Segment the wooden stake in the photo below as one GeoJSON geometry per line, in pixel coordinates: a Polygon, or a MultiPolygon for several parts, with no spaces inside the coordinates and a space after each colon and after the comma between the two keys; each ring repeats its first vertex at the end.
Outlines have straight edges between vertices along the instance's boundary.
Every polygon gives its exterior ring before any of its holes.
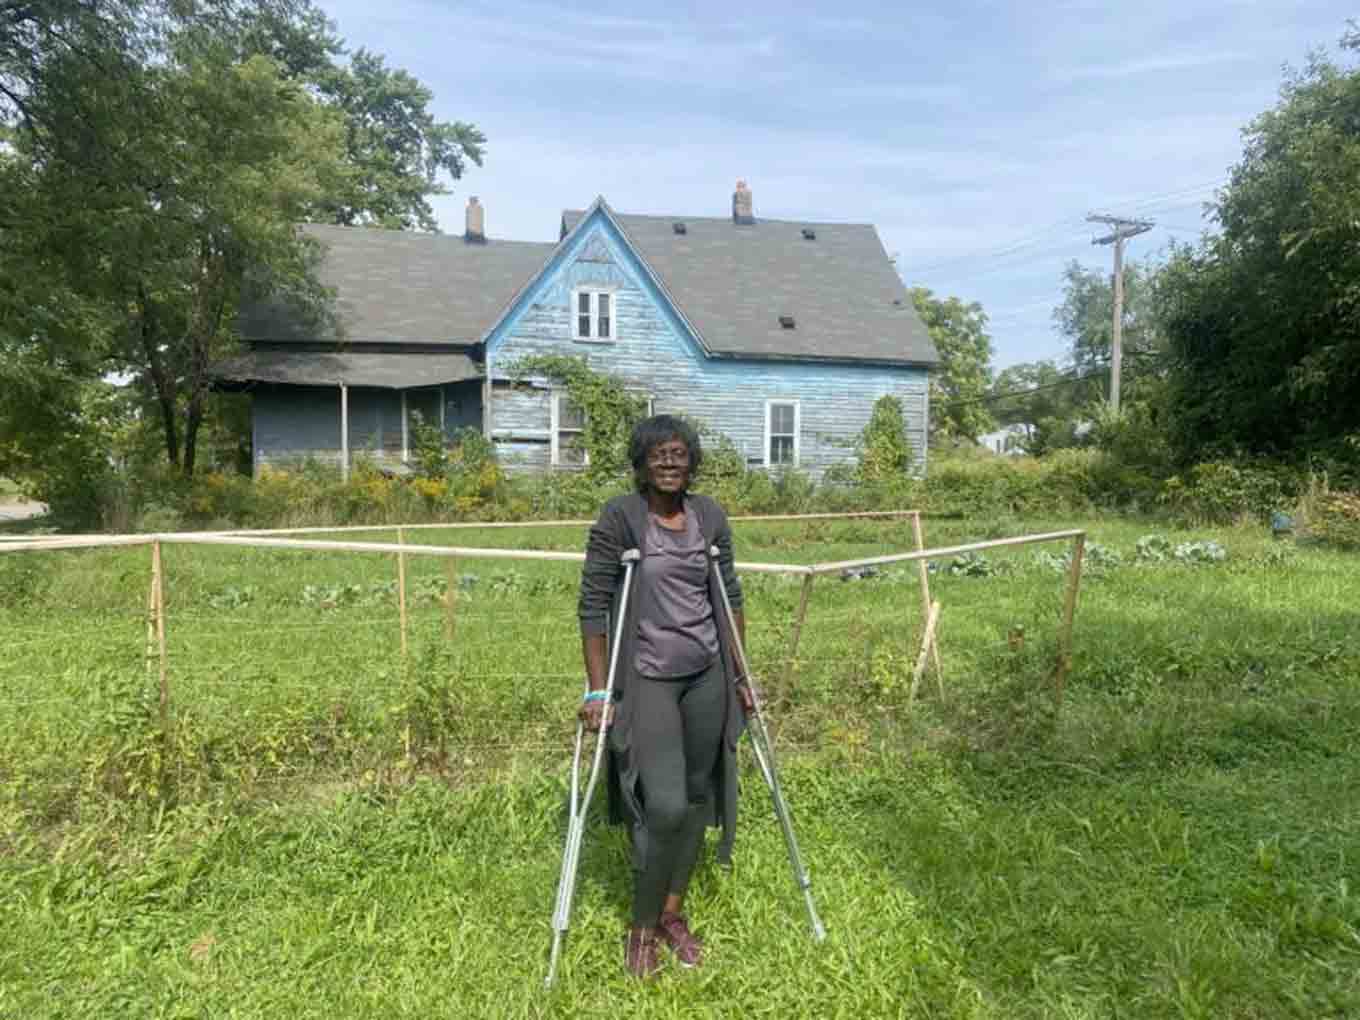
{"type": "MultiPolygon", "coordinates": [[[[922,603],[923,621],[929,622],[929,608],[932,603],[929,581],[928,563],[924,560],[918,560],[919,577],[922,595],[922,603]]],[[[925,547],[920,511],[914,511],[912,515],[913,531],[917,551],[923,551],[925,547]]],[[[932,643],[931,652],[939,690],[942,696],[944,691],[942,664],[937,644],[932,643]]]]}
{"type": "Polygon", "coordinates": [[[445,634],[447,640],[452,641],[455,635],[456,627],[456,602],[458,586],[457,563],[456,558],[448,558],[446,562],[446,573],[447,583],[445,603],[446,607],[445,634]]]}
{"type": "MultiPolygon", "coordinates": [[[[406,589],[406,557],[404,552],[399,552],[397,556],[398,572],[398,593],[400,636],[400,648],[403,659],[407,656],[408,650],[407,608],[406,589]]],[[[405,529],[400,527],[397,530],[397,543],[400,547],[405,545],[405,529]]]]}
{"type": "Polygon", "coordinates": [[[147,629],[145,655],[147,679],[152,678],[153,664],[156,653],[156,629],[157,607],[156,596],[158,577],[158,546],[153,546],[151,562],[151,578],[148,590],[147,611],[146,619],[147,629]]]}
{"type": "Polygon", "coordinates": [[[909,706],[914,703],[919,685],[927,666],[931,649],[934,645],[936,628],[940,610],[940,603],[937,601],[930,603],[920,650],[915,668],[909,693],[909,706]]]}
{"type": "Polygon", "coordinates": [[[1061,706],[1063,700],[1066,677],[1070,668],[1073,625],[1083,564],[1085,544],[1085,532],[1076,535],[1073,541],[1063,616],[1058,638],[1058,659],[1055,672],[1055,693],[1057,704],[1061,706]]]}
{"type": "Polygon", "coordinates": [[[168,678],[168,660],[166,636],[166,621],[161,543],[157,541],[152,545],[153,595],[153,612],[156,637],[159,655],[159,711],[161,724],[167,750],[170,742],[170,696],[168,678]]]}
{"type": "Polygon", "coordinates": [[[785,665],[782,688],[785,693],[791,691],[794,685],[797,655],[803,628],[807,615],[814,575],[806,574],[802,585],[799,603],[790,637],[789,649],[785,665]]]}

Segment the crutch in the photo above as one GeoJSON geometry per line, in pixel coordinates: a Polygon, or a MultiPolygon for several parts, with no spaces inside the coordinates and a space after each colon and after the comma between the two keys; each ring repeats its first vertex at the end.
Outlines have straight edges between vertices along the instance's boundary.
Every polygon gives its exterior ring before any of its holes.
{"type": "Polygon", "coordinates": [[[750,692],[752,708],[748,721],[752,747],[760,770],[769,788],[775,813],[782,829],[793,877],[803,895],[814,940],[823,941],[826,933],[813,901],[810,879],[803,864],[789,810],[780,786],[774,752],[763,717],[760,700],[737,627],[729,596],[718,564],[719,548],[715,545],[710,548],[711,570],[715,576],[738,665],[750,692]]]}
{"type": "Polygon", "coordinates": [[[640,558],[640,551],[633,549],[625,552],[620,559],[624,568],[623,587],[618,612],[605,689],[605,708],[597,738],[591,771],[583,794],[578,796],[581,759],[584,737],[584,722],[578,721],[571,772],[568,827],[552,923],[554,933],[545,987],[551,987],[554,982],[563,938],[568,927],[585,824],[589,806],[603,761],[623,628],[634,570],[640,558]]]}

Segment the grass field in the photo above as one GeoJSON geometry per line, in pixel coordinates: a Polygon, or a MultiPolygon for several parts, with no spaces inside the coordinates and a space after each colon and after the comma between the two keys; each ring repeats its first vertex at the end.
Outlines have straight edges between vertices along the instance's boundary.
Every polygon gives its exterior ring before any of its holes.
{"type": "MultiPolygon", "coordinates": [[[[946,686],[908,705],[906,688],[921,624],[914,567],[859,581],[818,580],[798,662],[784,666],[798,584],[762,574],[746,578],[753,660],[766,685],[790,802],[830,937],[812,945],[764,791],[748,759],[734,872],[701,864],[689,910],[711,949],[709,966],[638,987],[620,972],[629,879],[624,835],[598,824],[589,831],[572,931],[557,989],[541,991],[564,820],[563,790],[580,675],[573,565],[459,560],[451,640],[442,560],[409,557],[410,654],[400,655],[391,557],[179,546],[165,547],[171,735],[162,736],[155,663],[146,661],[147,549],[0,555],[0,1017],[506,1016],[1051,1017],[1340,1017],[1360,1014],[1360,617],[1360,560],[1239,530],[1164,533],[1172,544],[1210,538],[1228,551],[1222,563],[1142,562],[1134,545],[1153,525],[1095,519],[1065,702],[1057,712],[1050,679],[1064,575],[1036,546],[936,570],[946,686]],[[1027,637],[1018,651],[1005,638],[1019,624],[1027,637]]],[[[910,546],[908,525],[739,525],[738,558],[798,563],[850,558],[910,546]]],[[[418,542],[580,549],[579,530],[412,532],[418,542]]],[[[1072,526],[1074,521],[929,522],[930,545],[1072,526]]]]}

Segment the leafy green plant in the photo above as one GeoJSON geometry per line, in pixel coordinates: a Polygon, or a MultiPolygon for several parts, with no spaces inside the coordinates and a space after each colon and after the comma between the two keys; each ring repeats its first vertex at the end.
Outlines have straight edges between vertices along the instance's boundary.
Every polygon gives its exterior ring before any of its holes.
{"type": "Polygon", "coordinates": [[[1135,556],[1138,561],[1144,563],[1159,563],[1168,560],[1172,554],[1172,543],[1165,536],[1158,534],[1149,534],[1139,538],[1135,545],[1135,556]]]}
{"type": "Polygon", "coordinates": [[[1227,558],[1227,551],[1221,544],[1212,540],[1201,540],[1177,544],[1172,553],[1172,558],[1177,562],[1194,565],[1211,564],[1221,562],[1227,558]]]}
{"type": "Polygon", "coordinates": [[[646,416],[647,398],[629,392],[618,378],[591,369],[584,358],[555,355],[539,355],[523,358],[508,368],[511,373],[520,377],[542,376],[565,388],[572,403],[584,411],[585,419],[582,437],[588,456],[587,473],[596,478],[627,474],[631,471],[628,449],[633,427],[646,416]]]}
{"type": "Polygon", "coordinates": [[[903,406],[900,399],[891,395],[884,395],[875,401],[869,421],[861,433],[859,445],[859,478],[870,483],[886,481],[910,472],[913,462],[913,450],[907,433],[903,406]]]}

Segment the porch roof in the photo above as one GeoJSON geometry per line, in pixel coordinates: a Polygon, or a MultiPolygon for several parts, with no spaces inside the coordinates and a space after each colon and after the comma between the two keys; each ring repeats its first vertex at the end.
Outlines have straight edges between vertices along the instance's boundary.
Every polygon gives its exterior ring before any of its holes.
{"type": "Polygon", "coordinates": [[[256,350],[239,355],[216,366],[213,374],[220,382],[332,386],[345,385],[396,389],[415,388],[483,378],[483,367],[466,353],[432,353],[324,352],[299,350],[256,350]]]}

